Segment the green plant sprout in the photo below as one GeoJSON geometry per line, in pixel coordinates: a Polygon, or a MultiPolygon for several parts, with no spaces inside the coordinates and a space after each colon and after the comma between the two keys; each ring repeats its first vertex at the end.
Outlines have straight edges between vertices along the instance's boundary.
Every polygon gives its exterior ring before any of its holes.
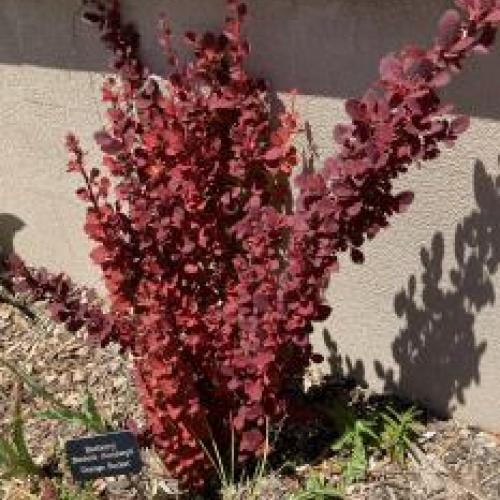
{"type": "Polygon", "coordinates": [[[27,446],[25,437],[24,426],[21,410],[21,385],[19,382],[14,399],[14,413],[12,422],[9,431],[5,434],[10,434],[10,436],[0,436],[0,479],[5,479],[18,478],[43,475],[43,471],[33,460],[27,446]]]}
{"type": "Polygon", "coordinates": [[[333,444],[331,448],[334,451],[349,450],[350,454],[349,458],[345,464],[343,473],[344,481],[348,484],[364,479],[368,466],[369,446],[377,444],[378,438],[376,431],[376,421],[372,419],[362,419],[358,418],[353,409],[347,408],[337,410],[337,421],[341,421],[342,434],[333,444]]]}
{"type": "Polygon", "coordinates": [[[416,420],[420,413],[413,406],[400,414],[391,407],[388,406],[386,411],[379,414],[383,421],[383,428],[380,437],[380,448],[384,450],[389,457],[402,465],[409,454],[414,455],[413,448],[422,426],[416,420]]]}
{"type": "Polygon", "coordinates": [[[51,393],[35,380],[12,363],[0,357],[0,364],[6,367],[20,379],[35,395],[40,397],[52,406],[52,408],[38,413],[41,418],[56,420],[68,423],[83,425],[87,431],[99,433],[106,432],[111,427],[107,424],[98,411],[95,400],[91,393],[87,391],[85,395],[80,409],[76,410],[69,408],[63,404],[51,393]]]}
{"type": "Polygon", "coordinates": [[[365,479],[368,468],[370,455],[375,451],[379,450],[393,461],[403,465],[409,453],[413,453],[421,426],[417,420],[419,413],[413,406],[400,414],[390,406],[379,412],[372,412],[363,418],[357,416],[354,409],[336,401],[331,408],[326,412],[333,417],[340,431],[340,436],[331,446],[332,451],[337,452],[349,451],[349,455],[344,464],[343,481],[346,485],[365,479]]]}
{"type": "Polygon", "coordinates": [[[301,490],[295,493],[291,498],[291,500],[326,500],[341,499],[342,495],[340,490],[329,485],[324,475],[320,474],[315,474],[308,477],[304,486],[301,490]]]}
{"type": "Polygon", "coordinates": [[[235,471],[236,443],[234,429],[231,434],[231,443],[229,471],[227,473],[227,467],[225,467],[218,447],[214,439],[212,439],[212,443],[215,453],[215,461],[210,455],[207,450],[205,450],[217,471],[221,486],[223,500],[237,499],[240,491],[245,491],[245,499],[252,500],[258,500],[262,497],[259,493],[259,486],[261,485],[268,463],[268,459],[270,447],[270,428],[269,419],[266,419],[265,432],[265,439],[262,457],[258,460],[253,474],[247,475],[244,471],[238,481],[235,479],[235,471]]]}

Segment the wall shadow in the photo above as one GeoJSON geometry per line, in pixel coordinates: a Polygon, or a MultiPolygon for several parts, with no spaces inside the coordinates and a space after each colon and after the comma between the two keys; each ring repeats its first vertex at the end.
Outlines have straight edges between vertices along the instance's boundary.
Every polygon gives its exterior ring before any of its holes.
{"type": "Polygon", "coordinates": [[[0,260],[14,252],[14,240],[17,233],[25,227],[25,223],[18,217],[12,214],[6,213],[0,213],[0,260]]]}
{"type": "Polygon", "coordinates": [[[329,374],[333,377],[339,379],[344,379],[349,382],[354,381],[362,387],[366,388],[369,385],[366,379],[366,374],[365,365],[362,359],[353,360],[349,355],[342,355],[339,350],[338,345],[334,340],[332,335],[328,329],[324,328],[322,334],[324,344],[328,352],[326,360],[329,368],[329,374]]]}
{"type": "MultiPolygon", "coordinates": [[[[462,405],[466,403],[466,390],[473,384],[481,383],[480,365],[488,343],[476,339],[475,326],[478,314],[496,301],[496,293],[492,278],[498,271],[500,261],[500,176],[494,177],[488,174],[483,164],[477,160],[474,168],[473,182],[476,207],[456,226],[454,248],[454,264],[447,270],[443,265],[445,254],[445,244],[442,232],[435,232],[429,247],[422,247],[420,253],[422,272],[420,276],[411,275],[405,287],[394,296],[394,313],[405,322],[392,344],[393,367],[386,368],[378,359],[373,362],[376,374],[383,382],[384,391],[399,394],[418,402],[443,417],[451,415],[456,408],[456,403],[462,405]]],[[[367,385],[365,365],[363,359],[353,360],[348,356],[343,356],[328,330],[323,330],[323,338],[329,353],[328,359],[332,373],[338,376],[352,378],[363,384],[367,385]]]]}
{"type": "MultiPolygon", "coordinates": [[[[451,0],[308,0],[248,0],[252,16],[247,30],[254,50],[249,64],[254,75],[268,78],[277,91],[287,91],[297,88],[301,94],[341,98],[360,95],[377,76],[380,57],[410,42],[426,46],[432,41],[440,15],[454,4],[451,0]]],[[[23,64],[82,71],[104,71],[107,67],[105,54],[92,27],[81,23],[81,0],[4,0],[0,4],[0,22],[3,27],[0,37],[0,64],[23,64]]],[[[125,19],[137,24],[142,36],[144,58],[155,72],[164,72],[164,59],[156,39],[158,15],[165,13],[178,35],[189,29],[198,30],[219,29],[224,13],[224,0],[149,0],[145,2],[122,0],[125,19]]],[[[474,116],[500,118],[500,104],[497,82],[500,78],[500,65],[496,63],[500,51],[497,47],[493,54],[468,61],[465,71],[451,86],[446,96],[463,112],[474,116]]]]}
{"type": "Polygon", "coordinates": [[[385,390],[402,393],[429,406],[443,416],[451,414],[456,409],[455,400],[462,405],[466,402],[466,390],[474,383],[480,385],[480,364],[488,343],[476,340],[475,327],[477,315],[485,308],[494,304],[497,298],[492,278],[497,272],[500,261],[500,176],[495,178],[488,174],[483,164],[479,161],[475,163],[473,179],[476,208],[456,226],[454,247],[455,262],[445,277],[443,267],[445,248],[443,235],[439,232],[434,234],[430,247],[421,249],[420,258],[423,269],[420,279],[413,275],[409,277],[407,287],[395,295],[394,309],[397,316],[405,320],[405,324],[392,344],[392,353],[398,370],[397,377],[391,368],[385,370],[380,362],[375,361],[375,370],[384,383],[385,390]]]}

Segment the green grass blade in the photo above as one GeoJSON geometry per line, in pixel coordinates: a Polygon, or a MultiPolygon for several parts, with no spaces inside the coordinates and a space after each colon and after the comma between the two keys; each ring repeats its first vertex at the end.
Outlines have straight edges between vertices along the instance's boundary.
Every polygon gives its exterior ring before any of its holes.
{"type": "Polygon", "coordinates": [[[38,412],[37,416],[44,419],[60,421],[70,423],[81,423],[81,418],[80,414],[69,409],[59,410],[47,410],[38,412]]]}
{"type": "Polygon", "coordinates": [[[5,467],[11,467],[13,462],[15,461],[16,452],[14,447],[9,441],[2,437],[0,437],[0,465],[3,465],[5,467]]]}
{"type": "Polygon", "coordinates": [[[31,377],[16,366],[12,363],[0,357],[0,364],[6,367],[31,389],[32,392],[46,401],[61,409],[65,408],[63,404],[58,401],[52,394],[39,384],[31,377]]]}
{"type": "Polygon", "coordinates": [[[104,421],[98,411],[95,400],[91,393],[87,391],[82,405],[82,414],[86,416],[87,425],[90,429],[98,433],[106,431],[106,426],[104,421]]]}
{"type": "Polygon", "coordinates": [[[29,475],[38,475],[40,471],[39,467],[35,464],[27,447],[24,430],[24,424],[19,412],[19,414],[15,417],[12,429],[12,441],[16,450],[17,460],[19,464],[25,471],[29,475]]]}

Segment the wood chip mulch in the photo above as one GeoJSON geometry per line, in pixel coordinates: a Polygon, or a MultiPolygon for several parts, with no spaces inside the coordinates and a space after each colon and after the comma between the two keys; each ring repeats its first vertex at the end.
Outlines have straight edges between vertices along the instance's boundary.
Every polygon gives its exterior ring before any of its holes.
{"type": "MultiPolygon", "coordinates": [[[[41,318],[34,324],[13,307],[0,303],[0,355],[8,361],[15,364],[64,404],[75,409],[79,408],[88,390],[95,398],[99,412],[114,428],[121,429],[129,418],[141,425],[144,420],[135,394],[131,357],[121,355],[114,344],[104,348],[91,345],[82,334],[74,334],[41,318]]],[[[36,413],[51,408],[48,404],[25,388],[23,392],[22,408],[28,446],[38,464],[47,464],[54,460],[64,465],[64,459],[61,455],[65,441],[85,434],[85,429],[76,425],[39,418],[36,413]]],[[[156,491],[168,490],[169,482],[157,457],[152,451],[146,450],[143,457],[145,466],[140,475],[129,480],[124,478],[99,480],[94,482],[94,491],[111,500],[123,500],[135,498],[153,498],[156,491]]],[[[16,378],[8,368],[0,366],[0,433],[5,433],[12,417],[12,396],[16,378]]],[[[65,474],[70,483],[69,471],[65,470],[65,474]]],[[[2,497],[2,485],[0,481],[0,500],[2,497]]],[[[19,500],[14,493],[11,500],[19,500]]]]}
{"type": "MultiPolygon", "coordinates": [[[[141,423],[143,419],[135,394],[130,357],[121,355],[113,345],[103,349],[89,345],[82,334],[71,334],[59,327],[43,321],[35,325],[14,308],[0,303],[0,356],[16,364],[69,407],[79,407],[87,389],[95,398],[101,414],[118,429],[129,417],[141,423]]],[[[405,468],[383,460],[371,460],[367,481],[348,487],[346,498],[353,500],[500,500],[500,436],[465,426],[453,421],[439,421],[434,419],[428,422],[420,441],[417,459],[411,459],[405,468]]],[[[37,463],[46,464],[52,461],[64,462],[61,453],[65,441],[85,433],[84,428],[39,418],[37,412],[48,409],[47,403],[24,389],[22,404],[28,445],[37,463]]],[[[171,484],[154,452],[146,449],[144,456],[145,468],[138,477],[100,480],[94,481],[93,490],[101,498],[111,500],[177,498],[168,494],[171,484]]],[[[332,484],[338,482],[341,469],[333,456],[327,456],[313,463],[301,466],[291,475],[272,473],[263,478],[258,498],[266,500],[290,499],[304,477],[319,471],[327,477],[332,484]]],[[[8,369],[0,367],[0,434],[7,430],[11,416],[15,377],[8,369]]],[[[29,495],[29,488],[18,481],[0,481],[0,499],[20,500],[38,497],[29,495]]],[[[243,492],[230,498],[248,498],[243,492]]],[[[66,479],[70,485],[69,471],[65,470],[66,479]]]]}

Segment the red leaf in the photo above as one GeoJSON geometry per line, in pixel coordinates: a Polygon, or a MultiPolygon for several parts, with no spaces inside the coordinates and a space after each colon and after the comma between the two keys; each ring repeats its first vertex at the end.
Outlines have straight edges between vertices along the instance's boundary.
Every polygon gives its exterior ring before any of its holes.
{"type": "Polygon", "coordinates": [[[262,399],[263,389],[262,384],[260,381],[256,381],[248,384],[246,384],[245,389],[246,394],[247,394],[251,401],[258,402],[262,399]]]}
{"type": "Polygon", "coordinates": [[[185,39],[188,43],[192,44],[196,44],[197,42],[197,34],[192,31],[188,31],[186,32],[185,33],[185,39]]]}
{"type": "Polygon", "coordinates": [[[94,134],[94,138],[96,142],[101,148],[102,151],[107,154],[114,155],[121,151],[123,149],[123,145],[120,141],[116,139],[111,137],[106,131],[101,131],[94,134]]]}
{"type": "Polygon", "coordinates": [[[91,199],[89,194],[87,188],[81,187],[82,188],[78,188],[75,192],[77,196],[77,197],[86,202],[89,202],[90,200],[91,199]]]}
{"type": "Polygon", "coordinates": [[[339,144],[343,144],[347,139],[351,137],[352,132],[352,128],[350,126],[343,124],[337,124],[334,129],[334,134],[333,134],[335,142],[339,144]]]}
{"type": "Polygon", "coordinates": [[[353,99],[347,99],[345,106],[346,111],[351,118],[355,121],[363,120],[366,115],[366,110],[365,112],[364,106],[359,100],[353,99]]]}
{"type": "Polygon", "coordinates": [[[255,357],[253,361],[256,367],[260,370],[264,370],[266,366],[274,360],[274,355],[270,353],[266,353],[264,352],[260,354],[259,354],[255,357]]]}
{"type": "Polygon", "coordinates": [[[489,48],[489,44],[487,45],[479,43],[480,44],[475,45],[472,50],[476,54],[482,55],[486,55],[489,54],[490,50],[489,48]]]}
{"type": "Polygon", "coordinates": [[[93,249],[90,254],[91,259],[97,264],[100,265],[106,263],[111,258],[110,253],[105,247],[101,245],[93,249]]]}
{"type": "Polygon", "coordinates": [[[241,436],[240,447],[240,451],[254,453],[261,447],[264,441],[264,436],[259,430],[255,429],[249,431],[243,432],[241,436]]]}
{"type": "Polygon", "coordinates": [[[485,18],[485,21],[489,23],[496,24],[500,23],[500,9],[496,9],[485,18]]]}
{"type": "Polygon", "coordinates": [[[459,38],[461,30],[461,17],[459,12],[454,9],[449,9],[444,13],[439,22],[438,29],[438,42],[442,47],[446,49],[453,45],[459,38]]]}
{"type": "Polygon", "coordinates": [[[188,274],[196,274],[199,270],[198,265],[189,263],[184,266],[184,271],[188,274]]]}
{"type": "Polygon", "coordinates": [[[398,58],[391,54],[381,59],[379,67],[379,72],[382,79],[386,79],[388,80],[401,78],[402,74],[402,66],[401,62],[398,58]]]}
{"type": "Polygon", "coordinates": [[[237,12],[240,19],[246,16],[248,11],[247,5],[243,3],[240,3],[237,8],[237,12]]]}
{"type": "Polygon", "coordinates": [[[274,147],[270,149],[265,153],[264,158],[269,161],[273,161],[278,159],[282,156],[283,152],[282,148],[280,147],[274,147]]]}
{"type": "Polygon", "coordinates": [[[414,199],[414,193],[410,191],[406,191],[401,193],[397,196],[398,209],[397,209],[399,213],[402,213],[406,211],[413,201],[414,199]]]}
{"type": "Polygon", "coordinates": [[[183,150],[184,146],[184,134],[182,129],[178,128],[178,129],[166,131],[164,135],[164,138],[167,144],[165,150],[167,154],[173,156],[179,153],[183,150]]]}
{"type": "Polygon", "coordinates": [[[437,88],[441,88],[444,87],[450,83],[451,79],[449,72],[445,71],[443,71],[439,73],[431,80],[430,85],[431,85],[437,88]]]}
{"type": "Polygon", "coordinates": [[[354,217],[359,214],[363,206],[361,201],[359,201],[355,203],[347,208],[347,212],[350,217],[354,217]]]}
{"type": "Polygon", "coordinates": [[[459,52],[465,50],[467,50],[472,47],[475,42],[475,38],[473,37],[463,37],[453,45],[451,50],[455,52],[459,52]]]}
{"type": "Polygon", "coordinates": [[[465,132],[470,126],[470,118],[467,116],[460,116],[456,118],[450,123],[450,126],[451,130],[454,135],[459,135],[465,132]]]}

